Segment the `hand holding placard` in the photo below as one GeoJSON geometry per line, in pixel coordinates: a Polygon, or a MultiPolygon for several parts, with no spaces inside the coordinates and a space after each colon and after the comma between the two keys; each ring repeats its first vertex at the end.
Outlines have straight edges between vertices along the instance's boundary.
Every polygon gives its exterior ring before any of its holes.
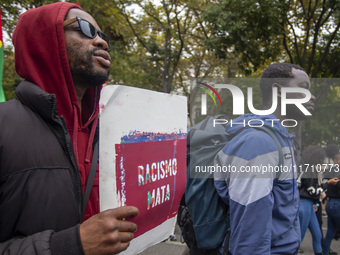
{"type": "Polygon", "coordinates": [[[101,255],[112,254],[116,254],[124,250],[126,250],[134,236],[134,233],[137,229],[137,225],[129,221],[122,220],[125,218],[138,216],[139,211],[136,207],[130,206],[118,207],[120,208],[106,210],[88,219],[80,225],[80,236],[84,251],[86,255],[91,254],[101,255]]]}

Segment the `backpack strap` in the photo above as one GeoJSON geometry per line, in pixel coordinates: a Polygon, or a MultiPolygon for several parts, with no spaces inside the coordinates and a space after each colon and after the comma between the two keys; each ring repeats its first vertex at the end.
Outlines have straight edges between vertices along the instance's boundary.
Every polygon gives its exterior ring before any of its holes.
{"type": "Polygon", "coordinates": [[[90,170],[86,185],[86,186],[83,199],[83,214],[84,216],[85,212],[88,202],[89,198],[92,188],[94,180],[97,167],[98,160],[99,154],[99,142],[97,141],[94,147],[93,152],[90,170]]]}
{"type": "Polygon", "coordinates": [[[223,250],[223,254],[221,255],[228,255],[230,254],[228,250],[229,246],[231,231],[232,230],[229,230],[226,236],[223,250]]]}
{"type": "Polygon", "coordinates": [[[263,126],[261,127],[256,127],[256,129],[262,130],[271,136],[275,142],[278,150],[279,156],[279,161],[278,166],[282,166],[284,161],[283,150],[282,152],[282,147],[276,136],[269,128],[263,126]]]}
{"type": "MultiPolygon", "coordinates": [[[[273,131],[271,129],[264,126],[253,127],[247,126],[239,131],[234,137],[241,132],[246,129],[253,128],[266,132],[267,134],[271,136],[275,143],[277,147],[279,159],[278,166],[283,166],[284,161],[284,157],[281,144],[280,143],[273,131]]],[[[279,179],[281,172],[282,171],[278,171],[276,174],[276,176],[275,180],[279,179]]]]}

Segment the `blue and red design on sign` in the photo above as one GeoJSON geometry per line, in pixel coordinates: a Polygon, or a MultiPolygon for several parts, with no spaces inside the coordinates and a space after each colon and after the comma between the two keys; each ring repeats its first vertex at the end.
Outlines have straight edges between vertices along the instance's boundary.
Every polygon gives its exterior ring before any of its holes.
{"type": "Polygon", "coordinates": [[[165,134],[143,133],[135,133],[131,135],[123,137],[121,144],[116,144],[116,171],[118,199],[121,206],[128,205],[136,206],[140,210],[140,214],[136,218],[129,219],[137,224],[138,230],[135,234],[136,237],[156,227],[164,222],[168,219],[176,216],[179,204],[185,188],[186,178],[186,138],[185,134],[165,134]]]}

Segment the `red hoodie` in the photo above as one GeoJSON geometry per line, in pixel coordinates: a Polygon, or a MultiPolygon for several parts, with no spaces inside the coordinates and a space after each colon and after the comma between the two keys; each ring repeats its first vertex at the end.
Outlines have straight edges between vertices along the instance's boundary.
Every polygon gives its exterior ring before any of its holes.
{"type": "MultiPolygon", "coordinates": [[[[91,126],[96,127],[99,109],[98,104],[101,87],[96,87],[88,89],[82,101],[82,114],[80,111],[69,66],[64,35],[63,21],[70,8],[79,8],[77,5],[63,2],[58,2],[29,10],[25,13],[21,15],[14,31],[12,40],[15,47],[15,65],[17,73],[23,78],[35,84],[48,93],[55,94],[57,99],[58,115],[63,116],[65,120],[72,141],[82,183],[83,193],[90,168],[92,155],[92,145],[95,132],[95,128],[90,129],[91,126]]],[[[99,212],[98,168],[87,208],[84,216],[84,220],[99,212]]]]}

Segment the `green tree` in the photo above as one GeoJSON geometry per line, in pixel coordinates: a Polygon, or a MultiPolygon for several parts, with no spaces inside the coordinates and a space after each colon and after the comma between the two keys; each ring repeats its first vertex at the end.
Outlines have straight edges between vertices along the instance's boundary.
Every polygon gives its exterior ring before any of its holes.
{"type": "Polygon", "coordinates": [[[22,80],[16,73],[14,63],[14,50],[12,45],[10,41],[8,41],[12,36],[12,34],[20,14],[28,9],[38,7],[45,4],[51,3],[57,1],[47,0],[27,0],[11,1],[5,0],[0,3],[1,15],[2,13],[3,36],[8,40],[4,40],[4,63],[3,78],[2,82],[6,99],[7,100],[14,99],[14,92],[16,87],[22,80]]]}
{"type": "Polygon", "coordinates": [[[167,1],[163,0],[158,3],[151,1],[126,1],[120,0],[117,6],[126,20],[137,41],[139,46],[143,47],[147,57],[146,60],[153,64],[153,69],[160,77],[163,92],[171,93],[173,82],[179,63],[181,59],[186,41],[187,33],[190,28],[192,19],[191,11],[185,3],[181,1],[167,1]],[[134,8],[138,10],[138,14],[133,12],[134,8]]]}
{"type": "Polygon", "coordinates": [[[4,60],[3,78],[2,82],[4,90],[6,100],[13,99],[14,97],[14,92],[17,86],[22,80],[17,74],[15,70],[14,61],[14,54],[13,50],[11,46],[5,46],[4,51],[4,60]]]}
{"type": "MultiPolygon", "coordinates": [[[[213,48],[218,56],[222,57],[232,51],[239,59],[239,65],[246,75],[262,70],[273,62],[290,62],[302,66],[312,78],[334,78],[340,76],[340,56],[339,52],[340,34],[340,0],[263,0],[259,1],[247,0],[218,0],[208,5],[205,14],[205,20],[210,23],[213,28],[214,37],[208,40],[208,44],[213,48]]],[[[315,114],[310,120],[306,121],[302,131],[298,129],[298,139],[304,138],[304,145],[334,141],[339,141],[340,134],[338,125],[332,124],[330,120],[340,118],[339,111],[337,110],[339,103],[339,82],[328,82],[324,83],[318,82],[312,88],[312,92],[317,98],[317,105],[315,114]],[[328,121],[324,120],[327,116],[328,121]]]]}
{"type": "Polygon", "coordinates": [[[222,57],[231,50],[240,57],[240,67],[248,74],[266,66],[273,61],[287,61],[302,66],[313,77],[338,77],[340,70],[339,64],[330,67],[329,63],[339,63],[340,59],[338,47],[340,38],[340,0],[263,0],[259,1],[249,0],[220,0],[208,5],[206,9],[205,18],[212,25],[214,37],[207,42],[215,49],[216,53],[222,57]]]}

